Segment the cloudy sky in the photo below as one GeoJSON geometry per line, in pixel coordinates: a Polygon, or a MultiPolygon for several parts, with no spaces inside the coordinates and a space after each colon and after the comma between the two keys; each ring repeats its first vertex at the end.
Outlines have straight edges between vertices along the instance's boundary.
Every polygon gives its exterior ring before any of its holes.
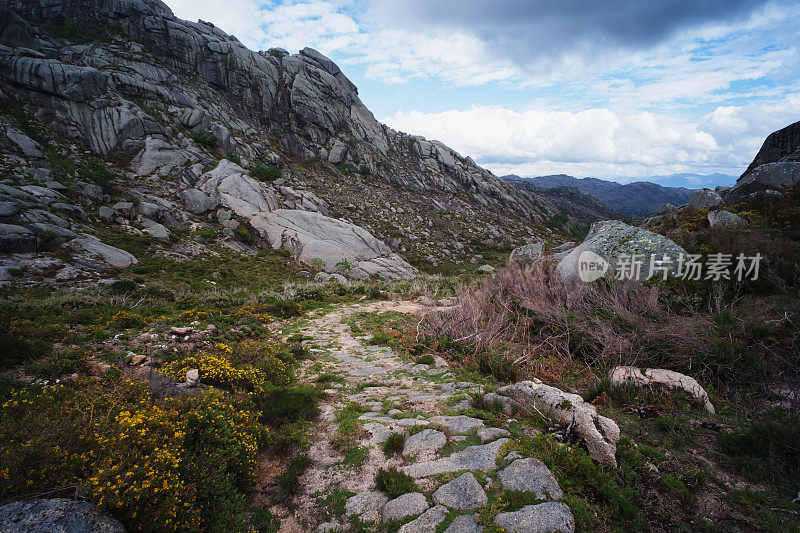
{"type": "Polygon", "coordinates": [[[800,3],[795,0],[487,0],[323,0],[298,1],[218,0],[165,0],[179,18],[211,21],[255,50],[281,46],[293,53],[308,45],[331,57],[358,87],[361,98],[378,119],[399,130],[442,141],[500,175],[510,173],[529,175],[560,173],[624,180],[683,172],[740,174],[752,159],[767,134],[800,119],[800,3]]]}

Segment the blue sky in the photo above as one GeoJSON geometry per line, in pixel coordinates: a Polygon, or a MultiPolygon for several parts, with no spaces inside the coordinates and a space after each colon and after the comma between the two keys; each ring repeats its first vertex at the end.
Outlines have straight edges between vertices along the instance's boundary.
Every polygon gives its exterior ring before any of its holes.
{"type": "Polygon", "coordinates": [[[272,2],[252,0],[165,0],[179,18],[210,21],[254,49],[281,47],[293,53],[308,45],[331,57],[357,86],[362,100],[378,119],[399,130],[438,139],[498,174],[530,175],[561,173],[623,180],[683,172],[740,174],[753,158],[767,134],[800,119],[800,3],[795,0],[651,0],[647,2],[624,0],[591,1],[587,0],[323,0],[272,2]]]}

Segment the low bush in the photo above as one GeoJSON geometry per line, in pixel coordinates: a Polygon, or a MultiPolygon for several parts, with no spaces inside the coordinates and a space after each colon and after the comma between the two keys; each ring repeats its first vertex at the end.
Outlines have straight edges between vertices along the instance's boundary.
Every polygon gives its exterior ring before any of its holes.
{"type": "Polygon", "coordinates": [[[255,160],[253,163],[253,167],[250,173],[252,177],[261,181],[270,182],[279,179],[282,175],[281,169],[277,167],[265,165],[259,160],[255,160]]]}
{"type": "Polygon", "coordinates": [[[402,453],[405,444],[406,438],[404,434],[394,432],[389,435],[384,443],[382,448],[383,452],[386,456],[395,455],[402,453]]]}
{"type": "Polygon", "coordinates": [[[375,485],[377,490],[383,492],[390,500],[398,497],[404,494],[416,491],[417,487],[413,478],[407,474],[401,472],[394,467],[386,469],[381,468],[375,476],[375,485]]]}

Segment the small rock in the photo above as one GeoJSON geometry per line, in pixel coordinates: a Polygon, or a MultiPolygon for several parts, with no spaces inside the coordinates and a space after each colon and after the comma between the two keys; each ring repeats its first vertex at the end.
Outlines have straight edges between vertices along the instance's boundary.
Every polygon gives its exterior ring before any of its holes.
{"type": "Polygon", "coordinates": [[[477,518],[475,514],[471,514],[469,515],[460,515],[454,518],[450,526],[446,529],[444,533],[482,533],[483,529],[477,522],[477,518]]]}
{"type": "Polygon", "coordinates": [[[101,206],[98,211],[98,215],[100,219],[106,222],[113,222],[116,216],[113,210],[106,206],[101,206]]]}
{"type": "Polygon", "coordinates": [[[452,509],[463,510],[472,510],[482,508],[488,503],[488,499],[483,489],[471,472],[468,472],[440,487],[433,495],[433,501],[437,504],[446,506],[452,509]]]}
{"type": "Polygon", "coordinates": [[[131,357],[130,361],[130,365],[133,366],[138,366],[146,362],[147,361],[147,357],[143,355],[139,354],[131,357]]]}
{"type": "Polygon", "coordinates": [[[193,332],[194,328],[189,326],[183,327],[174,327],[174,326],[170,328],[171,333],[173,334],[182,336],[190,333],[193,332]]]}
{"type": "Polygon", "coordinates": [[[481,273],[494,273],[496,269],[492,266],[487,264],[485,264],[478,267],[477,271],[481,273]]]}
{"type": "Polygon", "coordinates": [[[358,516],[361,520],[371,522],[378,522],[381,516],[381,510],[388,500],[382,492],[372,491],[358,494],[349,498],[345,504],[345,514],[348,516],[358,516]]]}
{"type": "Polygon", "coordinates": [[[448,512],[445,507],[437,505],[426,512],[416,519],[402,526],[397,533],[435,533],[439,524],[444,521],[447,516],[448,512]]]}
{"type": "Polygon", "coordinates": [[[483,427],[484,423],[482,420],[464,415],[457,415],[455,416],[439,416],[430,418],[431,423],[437,424],[445,426],[453,433],[467,433],[473,429],[483,427]]]}
{"type": "Polygon", "coordinates": [[[396,417],[402,414],[402,411],[398,409],[390,409],[387,414],[391,417],[396,417]]]}
{"type": "Polygon", "coordinates": [[[575,520],[568,506],[560,502],[546,502],[536,505],[525,506],[520,511],[499,513],[495,519],[495,524],[504,528],[510,533],[573,533],[575,528],[575,520]]]}
{"type": "Polygon", "coordinates": [[[420,493],[407,493],[386,503],[382,512],[384,521],[399,520],[409,516],[417,515],[428,509],[429,507],[426,497],[420,493]]]}
{"type": "Polygon", "coordinates": [[[403,451],[403,456],[424,455],[432,455],[436,453],[446,444],[447,440],[445,434],[440,431],[432,429],[426,429],[411,436],[406,439],[403,451]]]}
{"type": "Polygon", "coordinates": [[[200,380],[199,373],[199,369],[189,369],[186,374],[186,386],[191,387],[196,386],[200,380]]]}
{"type": "Polygon", "coordinates": [[[544,463],[534,458],[516,460],[498,473],[498,477],[505,488],[516,491],[532,492],[540,499],[560,500],[563,496],[563,492],[554,476],[544,463]]]}
{"type": "Polygon", "coordinates": [[[501,437],[505,437],[510,436],[510,432],[502,428],[479,428],[476,432],[482,443],[486,443],[501,437]]]}

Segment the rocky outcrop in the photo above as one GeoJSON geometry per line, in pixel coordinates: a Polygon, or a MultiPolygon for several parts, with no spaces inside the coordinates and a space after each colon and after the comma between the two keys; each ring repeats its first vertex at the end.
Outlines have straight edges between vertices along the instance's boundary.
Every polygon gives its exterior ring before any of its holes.
{"type": "Polygon", "coordinates": [[[721,204],[723,200],[721,196],[715,191],[710,189],[705,188],[703,189],[699,189],[693,192],[688,204],[692,208],[697,209],[710,208],[721,204]]]}
{"type": "Polygon", "coordinates": [[[524,265],[529,265],[533,263],[542,256],[544,249],[544,242],[536,242],[516,248],[510,253],[510,259],[524,265]]]}
{"type": "Polygon", "coordinates": [[[795,186],[800,180],[800,122],[796,122],[769,135],[747,169],[728,192],[724,201],[729,204],[738,202],[746,198],[750,195],[770,190],[778,190],[795,186]]]}
{"type": "Polygon", "coordinates": [[[625,279],[635,279],[644,280],[649,278],[652,270],[653,275],[662,275],[662,272],[651,268],[651,258],[660,261],[667,257],[672,261],[661,266],[670,274],[677,272],[677,261],[679,256],[686,255],[686,251],[671,240],[661,235],[617,221],[605,221],[593,224],[584,242],[570,251],[567,255],[560,260],[557,267],[562,279],[591,281],[598,278],[588,278],[583,275],[581,269],[585,269],[587,263],[605,263],[605,275],[613,275],[621,271],[625,279]],[[634,264],[634,257],[639,261],[638,266],[629,266],[634,264]]]}
{"type": "Polygon", "coordinates": [[[204,174],[198,185],[199,189],[219,199],[220,204],[230,209],[236,214],[248,220],[258,215],[276,210],[278,205],[273,187],[253,179],[244,168],[224,158],[214,169],[204,174]]]}
{"type": "Polygon", "coordinates": [[[715,410],[706,391],[695,379],[680,373],[664,369],[647,369],[641,370],[636,367],[628,366],[623,366],[614,368],[609,375],[610,382],[617,385],[631,383],[639,387],[651,385],[658,385],[670,390],[682,390],[703,404],[707,411],[714,414],[715,410]]]}
{"type": "Polygon", "coordinates": [[[55,532],[72,533],[124,533],[124,529],[120,523],[109,517],[99,513],[93,504],[69,499],[58,498],[54,499],[22,500],[0,507],[0,530],[9,533],[51,533],[55,532]]]}
{"type": "Polygon", "coordinates": [[[520,382],[500,388],[496,392],[484,395],[484,402],[488,407],[497,402],[506,413],[512,414],[515,410],[524,416],[542,416],[555,425],[573,432],[583,442],[592,458],[601,463],[616,466],[616,446],[620,436],[619,428],[614,421],[599,414],[594,406],[585,402],[579,395],[568,393],[544,384],[538,380],[520,382]]]}
{"type": "Polygon", "coordinates": [[[352,278],[359,279],[375,275],[389,279],[393,278],[410,277],[416,274],[416,270],[391,250],[382,242],[363,229],[355,225],[328,217],[318,213],[295,210],[280,209],[273,212],[261,212],[253,217],[249,223],[275,248],[288,250],[299,259],[309,264],[315,264],[327,269],[340,269],[352,278]]]}

